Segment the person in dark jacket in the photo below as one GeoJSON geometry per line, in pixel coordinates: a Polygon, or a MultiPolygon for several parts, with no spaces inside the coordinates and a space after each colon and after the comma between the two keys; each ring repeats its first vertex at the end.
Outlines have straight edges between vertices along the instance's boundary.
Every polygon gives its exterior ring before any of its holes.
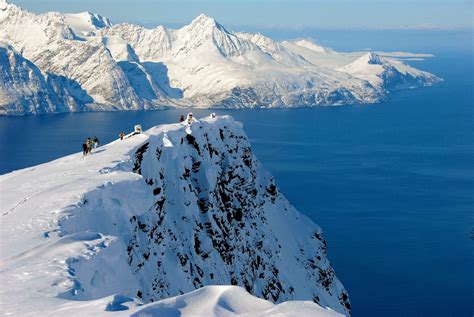
{"type": "Polygon", "coordinates": [[[92,149],[92,141],[90,137],[89,136],[86,140],[87,150],[87,154],[91,153],[92,149]]]}
{"type": "Polygon", "coordinates": [[[86,156],[87,155],[89,151],[88,147],[87,142],[85,142],[82,144],[83,152],[83,156],[86,156]]]}

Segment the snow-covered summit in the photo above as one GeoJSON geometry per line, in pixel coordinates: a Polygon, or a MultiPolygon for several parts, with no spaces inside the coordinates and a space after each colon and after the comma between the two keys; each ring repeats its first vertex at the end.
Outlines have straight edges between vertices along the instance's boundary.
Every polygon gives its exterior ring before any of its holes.
{"type": "Polygon", "coordinates": [[[7,0],[0,0],[0,10],[5,10],[9,4],[7,0]]]}
{"type": "MultiPolygon", "coordinates": [[[[78,153],[44,164],[0,176],[2,214],[0,248],[0,274],[3,289],[9,290],[0,297],[2,310],[7,313],[24,316],[31,312],[57,315],[77,313],[83,307],[93,307],[95,314],[126,301],[148,303],[190,292],[208,285],[238,285],[254,296],[276,303],[297,300],[310,301],[344,314],[350,314],[350,304],[347,294],[326,257],[326,245],[319,227],[297,211],[285,198],[270,175],[254,155],[240,123],[227,116],[209,117],[195,121],[190,127],[187,123],[156,126],[141,134],[129,136],[98,148],[92,155],[84,157],[78,153]]],[[[258,309],[283,309],[287,304],[272,306],[268,303],[258,309]]],[[[258,301],[244,296],[243,300],[258,301]]]]}
{"type": "Polygon", "coordinates": [[[406,64],[401,61],[393,60],[383,57],[378,54],[373,52],[370,52],[363,55],[356,60],[349,64],[339,68],[337,70],[351,75],[358,78],[369,81],[374,87],[388,91],[405,88],[413,88],[419,86],[423,86],[430,85],[441,80],[430,73],[420,71],[406,64]]]}
{"type": "MultiPolygon", "coordinates": [[[[58,76],[77,83],[94,101],[83,107],[75,107],[70,99],[64,98],[53,108],[64,111],[159,109],[165,107],[180,107],[259,108],[337,105],[356,103],[373,103],[381,100],[393,89],[431,85],[439,80],[436,76],[412,68],[407,72],[407,68],[392,57],[384,57],[386,63],[400,74],[401,85],[391,85],[389,77],[381,76],[382,82],[340,68],[354,62],[366,52],[341,53],[319,46],[308,40],[278,42],[259,33],[231,32],[213,18],[202,14],[181,29],[169,29],[161,26],[151,29],[131,24],[112,24],[107,18],[88,12],[72,14],[53,12],[35,14],[3,1],[0,13],[0,41],[6,42],[42,72],[58,76]]],[[[22,98],[0,103],[0,113],[13,115],[49,113],[49,109],[39,105],[31,112],[31,101],[26,93],[22,98]]]]}
{"type": "Polygon", "coordinates": [[[109,19],[93,13],[89,12],[81,12],[83,13],[71,14],[64,14],[65,22],[76,34],[85,35],[85,36],[89,35],[93,32],[97,31],[103,28],[111,27],[112,25],[109,19]]]}
{"type": "Polygon", "coordinates": [[[298,45],[298,46],[306,48],[319,53],[327,53],[329,52],[328,49],[321,46],[317,45],[314,43],[312,41],[303,39],[304,40],[299,40],[294,42],[294,44],[298,45]]]}
{"type": "Polygon", "coordinates": [[[173,32],[173,43],[174,49],[171,55],[181,63],[187,63],[181,67],[195,67],[197,63],[202,62],[204,67],[209,63],[215,71],[217,66],[221,63],[228,63],[230,62],[247,65],[254,60],[249,60],[248,55],[252,51],[254,54],[251,59],[262,59],[262,57],[257,46],[253,43],[244,40],[230,32],[213,18],[201,14],[189,24],[173,32]],[[189,64],[188,60],[194,61],[189,64]]]}
{"type": "Polygon", "coordinates": [[[364,55],[358,59],[359,62],[363,62],[364,61],[369,64],[378,65],[382,65],[382,61],[379,55],[375,53],[371,52],[364,55]]]}
{"type": "Polygon", "coordinates": [[[201,30],[199,31],[209,30],[213,30],[211,29],[216,28],[219,30],[224,32],[229,33],[224,27],[213,18],[208,16],[203,13],[202,13],[194,19],[188,26],[185,26],[185,28],[201,30]]]}

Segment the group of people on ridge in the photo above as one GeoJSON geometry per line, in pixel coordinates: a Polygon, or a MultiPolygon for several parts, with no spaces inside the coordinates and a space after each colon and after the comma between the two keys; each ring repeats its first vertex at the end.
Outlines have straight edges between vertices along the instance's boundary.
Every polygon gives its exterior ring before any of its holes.
{"type": "Polygon", "coordinates": [[[195,120],[192,113],[188,113],[188,115],[186,117],[182,114],[179,119],[179,122],[182,123],[183,123],[183,122],[188,124],[188,125],[192,124],[195,120]]]}
{"type": "MultiPolygon", "coordinates": [[[[99,145],[99,139],[95,136],[92,138],[88,137],[84,142],[82,145],[83,151],[83,156],[85,156],[91,153],[92,149],[96,149],[99,145]]],[[[179,121],[180,123],[184,123],[190,125],[195,122],[197,121],[194,117],[192,113],[188,113],[186,117],[183,115],[180,116],[179,121]]],[[[141,125],[135,125],[134,128],[134,132],[131,134],[127,136],[129,137],[138,134],[142,133],[142,129],[141,125]]],[[[119,134],[119,138],[120,140],[124,140],[125,136],[126,136],[124,132],[120,132],[119,134]]],[[[211,117],[212,118],[216,118],[216,114],[212,112],[211,117]]]]}
{"type": "Polygon", "coordinates": [[[95,136],[92,138],[88,137],[84,142],[82,145],[83,151],[83,156],[85,156],[91,153],[93,148],[94,149],[97,148],[99,145],[99,139],[95,136]]]}
{"type": "MultiPolygon", "coordinates": [[[[83,156],[85,156],[91,153],[92,149],[96,149],[99,145],[99,139],[95,136],[92,138],[88,137],[84,142],[82,145],[83,151],[83,156]]],[[[138,124],[134,126],[134,132],[128,135],[128,136],[122,131],[118,135],[120,140],[124,140],[125,137],[131,137],[131,136],[142,133],[142,129],[141,125],[138,124]]]]}

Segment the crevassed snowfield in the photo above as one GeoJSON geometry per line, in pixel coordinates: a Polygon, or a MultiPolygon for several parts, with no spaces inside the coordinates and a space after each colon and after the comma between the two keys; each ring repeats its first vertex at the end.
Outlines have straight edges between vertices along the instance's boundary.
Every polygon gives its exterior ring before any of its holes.
{"type": "Polygon", "coordinates": [[[189,24],[179,29],[171,29],[161,26],[151,29],[131,24],[112,24],[109,19],[92,13],[67,14],[55,12],[35,14],[0,0],[0,66],[4,74],[0,86],[0,114],[7,115],[39,114],[60,112],[159,109],[166,107],[225,108],[260,108],[340,105],[358,103],[373,103],[383,101],[391,91],[432,85],[442,80],[434,75],[411,67],[403,62],[403,58],[427,58],[430,54],[416,54],[397,52],[357,52],[345,53],[319,46],[308,40],[278,42],[259,33],[232,32],[210,17],[201,14],[189,24]]]}
{"type": "Polygon", "coordinates": [[[100,147],[84,158],[80,152],[54,161],[0,176],[2,219],[1,224],[0,301],[4,315],[35,315],[72,316],[123,314],[174,316],[181,312],[185,316],[337,316],[350,313],[349,298],[326,258],[326,245],[319,227],[294,209],[280,192],[273,179],[254,156],[240,124],[229,117],[209,117],[191,124],[174,124],[157,126],[139,135],[131,135],[100,147]],[[154,302],[144,307],[139,305],[154,302]]]}

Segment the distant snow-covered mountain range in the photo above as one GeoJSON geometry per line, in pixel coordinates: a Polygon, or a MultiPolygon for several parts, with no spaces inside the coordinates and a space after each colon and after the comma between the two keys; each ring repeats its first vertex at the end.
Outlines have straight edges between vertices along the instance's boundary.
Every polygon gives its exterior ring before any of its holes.
{"type": "Polygon", "coordinates": [[[287,107],[373,103],[384,99],[388,92],[399,89],[431,85],[441,80],[436,76],[409,66],[399,59],[405,54],[365,52],[341,53],[306,40],[277,42],[259,33],[230,32],[211,17],[200,15],[189,24],[179,29],[171,29],[161,26],[151,29],[131,24],[112,24],[107,18],[91,13],[66,14],[55,12],[35,14],[0,0],[0,115],[40,114],[60,112],[159,109],[167,107],[226,108],[287,107]]]}

